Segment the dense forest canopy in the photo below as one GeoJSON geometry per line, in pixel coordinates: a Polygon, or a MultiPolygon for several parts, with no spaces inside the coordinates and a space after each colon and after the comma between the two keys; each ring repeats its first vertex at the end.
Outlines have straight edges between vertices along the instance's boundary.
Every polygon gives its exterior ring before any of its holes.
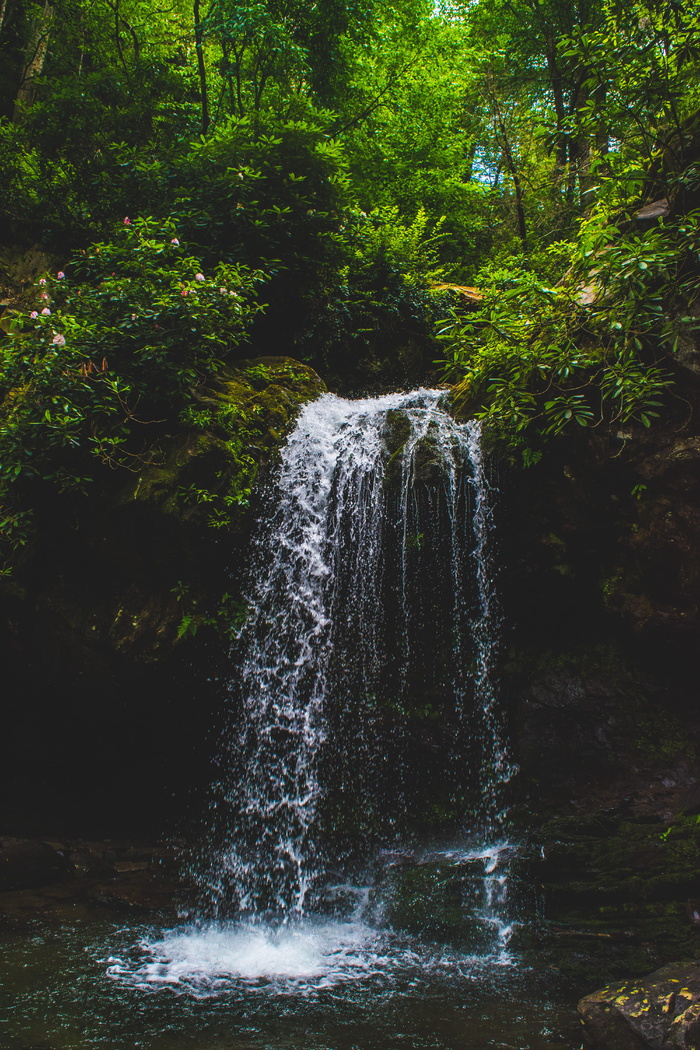
{"type": "Polygon", "coordinates": [[[202,406],[201,391],[229,363],[258,354],[291,354],[351,390],[403,379],[402,363],[416,346],[455,393],[533,460],[545,436],[571,427],[653,422],[673,381],[673,357],[697,329],[700,15],[697,5],[676,0],[598,3],[587,0],[467,0],[436,6],[426,0],[162,0],[0,0],[0,242],[6,274],[0,347],[0,497],[6,565],[32,534],[32,504],[39,490],[84,494],[106,468],[130,467],[163,427],[215,426],[233,441],[236,421],[202,406]],[[30,248],[45,262],[44,269],[21,270],[30,248]]]}

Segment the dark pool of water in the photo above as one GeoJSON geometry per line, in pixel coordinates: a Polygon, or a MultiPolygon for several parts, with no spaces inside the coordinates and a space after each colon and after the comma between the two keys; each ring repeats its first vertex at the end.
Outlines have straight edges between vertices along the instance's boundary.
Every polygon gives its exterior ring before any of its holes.
{"type": "Polygon", "coordinates": [[[574,1050],[579,1046],[573,1001],[554,985],[555,976],[521,966],[516,958],[477,959],[437,945],[370,929],[362,924],[322,922],[280,931],[242,927],[177,928],[174,932],[76,913],[50,922],[38,918],[0,935],[0,1047],[4,1050],[130,1050],[404,1050],[574,1050]]]}

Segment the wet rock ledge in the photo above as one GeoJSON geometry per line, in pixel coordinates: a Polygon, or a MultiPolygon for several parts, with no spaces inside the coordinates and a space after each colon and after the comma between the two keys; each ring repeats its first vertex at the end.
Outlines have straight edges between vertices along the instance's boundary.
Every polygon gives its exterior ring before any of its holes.
{"type": "Polygon", "coordinates": [[[57,918],[68,909],[73,912],[76,907],[91,913],[107,908],[111,911],[158,915],[164,919],[174,919],[181,909],[188,889],[181,877],[181,851],[177,845],[146,844],[123,841],[46,840],[3,837],[0,841],[0,927],[15,928],[34,918],[57,918]]]}
{"type": "Polygon", "coordinates": [[[641,979],[612,984],[581,999],[578,1009],[583,1029],[583,1050],[698,1050],[700,1046],[700,960],[690,962],[672,963],[641,979]]]}

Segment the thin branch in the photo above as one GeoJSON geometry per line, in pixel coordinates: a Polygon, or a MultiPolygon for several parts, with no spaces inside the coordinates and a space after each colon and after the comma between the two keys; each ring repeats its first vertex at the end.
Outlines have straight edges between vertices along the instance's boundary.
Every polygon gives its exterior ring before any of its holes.
{"type": "Polygon", "coordinates": [[[367,107],[344,125],[334,131],[336,135],[340,136],[366,119],[372,114],[381,103],[384,97],[396,84],[399,79],[410,69],[415,65],[415,58],[413,55],[401,68],[390,75],[389,79],[381,90],[367,107]]]}

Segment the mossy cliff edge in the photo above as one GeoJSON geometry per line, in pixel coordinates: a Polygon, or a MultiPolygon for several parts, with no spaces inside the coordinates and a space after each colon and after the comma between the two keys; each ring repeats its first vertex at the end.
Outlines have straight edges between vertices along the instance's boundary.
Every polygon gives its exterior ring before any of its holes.
{"type": "Polygon", "coordinates": [[[38,505],[36,538],[13,575],[1,583],[0,596],[8,758],[4,764],[5,833],[98,832],[163,829],[206,764],[208,721],[213,721],[213,687],[207,679],[220,669],[220,631],[236,625],[238,580],[245,570],[244,553],[253,517],[250,511],[261,477],[274,460],[302,405],[326,389],[314,370],[288,357],[265,357],[224,368],[199,394],[190,426],[161,430],[131,470],[105,471],[88,496],[48,496],[38,505]]]}

